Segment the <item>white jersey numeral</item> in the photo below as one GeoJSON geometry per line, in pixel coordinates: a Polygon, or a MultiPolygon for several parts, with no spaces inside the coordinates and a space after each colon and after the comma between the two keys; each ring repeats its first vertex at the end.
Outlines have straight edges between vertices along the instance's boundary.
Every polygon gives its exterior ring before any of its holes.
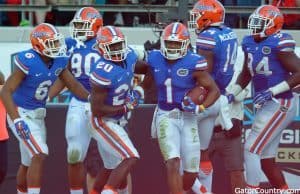
{"type": "Polygon", "coordinates": [[[52,81],[50,80],[46,80],[48,81],[45,81],[39,84],[38,88],[36,90],[35,94],[35,98],[38,100],[45,100],[48,94],[49,87],[52,85],[52,81]]]}
{"type": "Polygon", "coordinates": [[[167,78],[164,83],[164,84],[166,87],[166,91],[167,103],[173,103],[172,92],[172,82],[171,78],[167,78]]]}
{"type": "Polygon", "coordinates": [[[109,72],[113,69],[113,65],[102,62],[99,62],[96,66],[97,69],[102,69],[107,72],[109,72]]]}
{"type": "Polygon", "coordinates": [[[236,42],[235,41],[232,52],[230,52],[231,50],[231,46],[229,43],[226,50],[226,61],[224,65],[223,72],[227,72],[228,66],[230,65],[234,65],[236,62],[237,54],[237,50],[238,46],[236,42]]]}
{"type": "MultiPolygon", "coordinates": [[[[269,67],[269,58],[266,56],[265,55],[257,65],[255,69],[255,73],[260,74],[262,74],[268,76],[272,74],[272,72],[269,67]]],[[[248,69],[249,69],[252,76],[254,75],[253,64],[253,55],[250,53],[248,53],[248,69]]]]}
{"type": "Polygon", "coordinates": [[[91,62],[94,61],[94,62],[101,58],[100,57],[97,53],[91,53],[87,54],[84,58],[80,53],[74,53],[71,58],[71,61],[72,73],[75,77],[79,77],[83,74],[89,76],[91,67],[91,62]]]}
{"type": "Polygon", "coordinates": [[[125,100],[125,98],[123,98],[124,94],[129,88],[128,84],[123,84],[121,85],[117,88],[115,90],[115,94],[116,94],[113,98],[113,100],[112,105],[115,106],[121,105],[124,104],[125,100]]]}

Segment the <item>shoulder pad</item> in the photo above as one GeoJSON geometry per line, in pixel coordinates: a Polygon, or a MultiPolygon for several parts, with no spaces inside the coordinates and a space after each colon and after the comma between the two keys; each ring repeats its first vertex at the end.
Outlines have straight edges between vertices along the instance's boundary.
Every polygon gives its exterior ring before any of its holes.
{"type": "Polygon", "coordinates": [[[295,40],[293,38],[290,34],[284,33],[279,33],[273,36],[274,40],[274,44],[276,45],[276,49],[279,51],[287,52],[292,51],[294,51],[296,44],[295,40]]]}
{"type": "Polygon", "coordinates": [[[30,69],[31,64],[35,63],[37,58],[39,56],[36,52],[31,49],[19,53],[15,55],[14,60],[14,64],[21,70],[27,75],[30,69]]]}

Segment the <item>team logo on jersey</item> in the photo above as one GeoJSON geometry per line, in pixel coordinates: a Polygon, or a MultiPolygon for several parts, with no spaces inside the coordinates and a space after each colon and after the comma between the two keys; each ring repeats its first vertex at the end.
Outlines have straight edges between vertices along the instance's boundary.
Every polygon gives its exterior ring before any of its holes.
{"type": "Polygon", "coordinates": [[[189,69],[185,69],[181,68],[177,70],[177,75],[183,77],[183,76],[187,76],[189,71],[187,70],[189,69]]]}
{"type": "Polygon", "coordinates": [[[56,68],[55,75],[57,76],[62,72],[62,68],[58,68],[57,70],[56,68]]]}
{"type": "Polygon", "coordinates": [[[25,53],[25,57],[29,59],[33,58],[34,56],[34,54],[30,53],[25,53]]]}
{"type": "Polygon", "coordinates": [[[262,53],[267,55],[271,53],[271,48],[267,46],[264,46],[262,49],[262,53]]]}

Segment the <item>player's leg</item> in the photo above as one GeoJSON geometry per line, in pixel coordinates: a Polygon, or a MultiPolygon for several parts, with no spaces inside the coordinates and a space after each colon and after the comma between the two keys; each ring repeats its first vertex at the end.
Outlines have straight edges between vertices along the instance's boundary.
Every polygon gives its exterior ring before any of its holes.
{"type": "Polygon", "coordinates": [[[208,191],[211,191],[212,179],[213,169],[212,164],[209,157],[209,152],[208,147],[210,143],[212,137],[215,121],[218,115],[219,115],[221,103],[222,101],[221,96],[219,99],[202,114],[198,117],[198,134],[199,132],[201,154],[199,168],[200,166],[198,177],[199,181],[203,184],[208,191]]]}
{"type": "Polygon", "coordinates": [[[197,117],[188,113],[183,113],[183,124],[180,137],[181,137],[180,141],[181,147],[181,156],[183,171],[184,171],[183,176],[183,189],[186,191],[190,190],[196,179],[199,171],[200,153],[200,141],[197,126],[197,117]]]}
{"type": "Polygon", "coordinates": [[[232,119],[233,127],[230,131],[226,132],[224,131],[217,134],[219,134],[216,138],[215,140],[217,145],[216,148],[218,152],[223,159],[225,169],[228,173],[230,177],[231,191],[233,193],[235,193],[235,189],[237,188],[242,189],[246,187],[246,184],[244,174],[244,165],[243,167],[244,159],[244,152],[241,135],[242,127],[242,120],[232,119]]]}
{"type": "Polygon", "coordinates": [[[44,160],[48,154],[48,148],[46,142],[46,129],[44,121],[45,110],[41,109],[33,110],[34,111],[22,109],[19,113],[28,125],[31,132],[31,137],[26,140],[21,139],[16,133],[16,130],[14,124],[8,116],[8,122],[12,131],[19,141],[20,143],[21,160],[22,164],[19,170],[18,175],[18,179],[22,185],[25,185],[24,180],[26,180],[28,194],[39,194],[40,191],[44,160]],[[25,172],[26,170],[26,178],[23,177],[25,172]]]}
{"type": "Polygon", "coordinates": [[[180,132],[181,112],[176,110],[170,111],[165,111],[158,109],[156,121],[157,133],[158,141],[161,152],[165,162],[167,173],[167,181],[169,189],[172,194],[178,194],[183,192],[182,178],[179,171],[180,163],[180,136],[180,132]]]}
{"type": "Polygon", "coordinates": [[[277,164],[275,160],[275,158],[267,158],[261,160],[262,169],[264,173],[268,179],[271,185],[279,189],[288,189],[288,186],[284,176],[282,172],[280,167],[277,164]]]}
{"type": "Polygon", "coordinates": [[[209,156],[209,152],[208,147],[210,143],[213,131],[214,124],[216,117],[214,116],[210,116],[202,119],[198,121],[198,129],[200,141],[201,147],[200,145],[201,152],[200,163],[199,168],[200,166],[198,177],[199,181],[205,186],[208,191],[211,191],[212,181],[213,168],[209,156]]]}
{"type": "MultiPolygon", "coordinates": [[[[270,142],[263,150],[261,155],[262,155],[261,163],[262,169],[264,173],[273,187],[279,189],[288,189],[287,183],[282,172],[280,167],[277,164],[275,160],[279,143],[281,137],[281,133],[278,133],[278,135],[270,140],[270,142]]],[[[283,129],[285,128],[284,126],[283,129]]],[[[283,130],[278,130],[281,131],[283,130]]]]}
{"type": "Polygon", "coordinates": [[[86,170],[86,180],[87,190],[89,194],[92,191],[94,184],[96,181],[97,175],[101,168],[103,168],[103,163],[98,150],[97,143],[94,139],[91,139],[87,153],[86,157],[84,161],[84,165],[86,170]]]}
{"type": "Polygon", "coordinates": [[[295,99],[286,100],[280,99],[278,103],[271,101],[267,102],[262,108],[258,110],[253,124],[252,129],[246,141],[245,148],[245,160],[247,176],[247,184],[250,186],[259,187],[260,176],[261,158],[270,158],[275,157],[280,138],[278,138],[285,127],[291,122],[294,117],[296,113],[295,106],[295,99]]]}
{"type": "Polygon", "coordinates": [[[28,125],[31,131],[32,136],[28,142],[29,144],[34,145],[31,147],[35,148],[35,155],[34,153],[31,159],[31,163],[27,171],[27,180],[28,194],[39,194],[42,182],[42,177],[44,166],[44,162],[48,154],[48,148],[46,142],[46,127],[43,119],[35,119],[35,121],[32,118],[31,121],[29,121],[25,120],[28,125]],[[32,120],[34,121],[33,123],[32,120]]]}
{"type": "Polygon", "coordinates": [[[96,178],[95,176],[95,181],[93,185],[93,192],[90,192],[90,194],[96,193],[100,193],[103,189],[106,184],[109,177],[112,171],[112,169],[107,169],[104,167],[102,167],[97,174],[96,178]]]}
{"type": "Polygon", "coordinates": [[[89,120],[85,108],[85,103],[79,101],[73,98],[70,103],[67,114],[66,127],[66,138],[68,146],[67,147],[68,174],[69,179],[70,191],[71,194],[83,194],[83,189],[85,178],[85,172],[84,168],[83,161],[86,155],[89,143],[91,138],[87,128],[88,128],[88,124],[89,120]]]}
{"type": "Polygon", "coordinates": [[[123,127],[119,125],[111,120],[104,120],[93,118],[93,124],[94,130],[91,130],[92,135],[99,143],[98,147],[106,169],[113,169],[109,176],[107,182],[102,191],[102,193],[112,193],[117,192],[117,190],[120,186],[122,182],[127,176],[130,171],[136,162],[138,160],[139,156],[137,152],[123,127]]]}
{"type": "Polygon", "coordinates": [[[21,164],[18,169],[16,178],[17,186],[17,194],[25,194],[25,193],[27,194],[27,187],[26,178],[27,174],[28,166],[22,165],[24,164],[21,164]]]}
{"type": "MultiPolygon", "coordinates": [[[[97,142],[93,139],[92,138],[88,151],[87,156],[85,160],[85,165],[87,173],[87,183],[86,181],[88,193],[92,194],[101,192],[109,177],[112,170],[104,168],[103,163],[98,151],[97,142]]],[[[131,194],[131,177],[129,173],[126,180],[124,180],[118,190],[118,194],[131,194]]]]}
{"type": "Polygon", "coordinates": [[[122,182],[118,190],[118,194],[132,194],[132,181],[131,174],[128,174],[126,179],[122,182]]]}

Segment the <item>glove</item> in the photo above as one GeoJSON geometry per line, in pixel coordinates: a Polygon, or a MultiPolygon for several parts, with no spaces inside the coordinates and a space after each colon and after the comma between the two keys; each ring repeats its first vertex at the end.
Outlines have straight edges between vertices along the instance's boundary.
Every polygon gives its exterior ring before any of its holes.
{"type": "Polygon", "coordinates": [[[185,96],[184,99],[181,104],[182,108],[185,112],[189,112],[193,113],[198,114],[204,111],[205,109],[206,108],[202,105],[197,105],[193,102],[189,96],[185,96]],[[187,104],[183,102],[188,102],[187,104]]]}
{"type": "Polygon", "coordinates": [[[253,99],[254,106],[257,108],[261,108],[266,102],[272,99],[273,95],[271,91],[270,90],[266,90],[261,92],[256,93],[253,99]]]}
{"type": "Polygon", "coordinates": [[[228,100],[229,105],[230,104],[235,101],[235,96],[232,94],[227,94],[226,96],[228,100]]]}
{"type": "Polygon", "coordinates": [[[14,120],[14,124],[16,129],[16,131],[19,137],[25,140],[31,139],[30,138],[31,134],[30,130],[28,126],[23,119],[19,118],[18,118],[14,120]]]}
{"type": "Polygon", "coordinates": [[[126,98],[125,102],[126,106],[129,110],[132,110],[139,105],[140,97],[141,99],[141,94],[136,90],[132,90],[128,92],[126,98]]]}

